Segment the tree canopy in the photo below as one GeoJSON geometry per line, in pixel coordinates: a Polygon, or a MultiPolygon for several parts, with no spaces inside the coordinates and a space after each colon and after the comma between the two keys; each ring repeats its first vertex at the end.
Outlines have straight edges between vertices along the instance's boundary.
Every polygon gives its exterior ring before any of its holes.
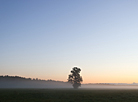
{"type": "Polygon", "coordinates": [[[74,67],[73,69],[72,67],[71,74],[69,74],[68,78],[68,82],[70,82],[73,86],[75,89],[76,89],[81,86],[81,82],[83,81],[82,78],[79,73],[80,73],[81,69],[76,67],[74,67]]]}

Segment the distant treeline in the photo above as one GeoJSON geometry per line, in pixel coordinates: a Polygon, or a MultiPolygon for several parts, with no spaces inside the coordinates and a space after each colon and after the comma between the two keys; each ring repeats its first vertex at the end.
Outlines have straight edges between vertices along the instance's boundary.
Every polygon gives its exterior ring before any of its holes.
{"type": "Polygon", "coordinates": [[[6,75],[4,76],[0,76],[0,88],[70,88],[71,86],[72,85],[67,82],[59,81],[52,80],[50,79],[46,80],[42,80],[37,78],[28,78],[17,76],[10,76],[6,75]]]}
{"type": "Polygon", "coordinates": [[[9,80],[15,79],[13,80],[24,80],[37,81],[47,81],[50,82],[48,81],[59,82],[64,82],[62,81],[57,81],[49,79],[48,80],[44,80],[36,78],[28,78],[17,76],[12,76],[4,75],[6,76],[1,75],[0,77],[0,81],[2,79],[8,79],[6,80],[10,79],[9,80]]]}

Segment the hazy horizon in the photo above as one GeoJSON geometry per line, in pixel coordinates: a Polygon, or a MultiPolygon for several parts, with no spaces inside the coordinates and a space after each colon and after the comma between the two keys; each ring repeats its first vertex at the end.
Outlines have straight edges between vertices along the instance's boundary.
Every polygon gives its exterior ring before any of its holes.
{"type": "Polygon", "coordinates": [[[70,72],[73,67],[77,67],[81,68],[81,75],[83,79],[83,83],[131,83],[135,82],[138,83],[138,46],[138,12],[137,14],[138,6],[138,1],[134,0],[74,0],[76,1],[70,0],[67,1],[63,0],[40,0],[42,1],[34,0],[0,0],[0,43],[0,75],[7,75],[14,76],[14,75],[33,78],[45,79],[45,80],[49,79],[67,81],[68,76],[70,72]]]}
{"type": "MultiPolygon", "coordinates": [[[[21,76],[15,75],[16,76],[4,75],[0,75],[0,78],[10,78],[13,79],[13,78],[17,79],[15,78],[19,79],[17,78],[29,80],[33,80],[36,81],[34,80],[39,81],[49,81],[62,82],[67,82],[71,84],[71,83],[66,80],[66,81],[61,80],[47,79],[34,78],[21,76]]],[[[109,84],[110,85],[114,85],[112,84],[117,85],[118,84],[119,85],[123,84],[121,85],[125,84],[123,85],[128,84],[128,85],[131,84],[137,85],[138,83],[132,82],[130,83],[81,83],[84,84],[90,85],[97,84],[101,85],[100,84],[102,85],[103,84],[108,85],[109,84]]],[[[7,79],[6,81],[8,81],[7,79]]],[[[0,79],[0,81],[1,81],[1,80],[0,79]]]]}
{"type": "MultiPolygon", "coordinates": [[[[30,88],[37,89],[58,89],[56,88],[61,89],[72,89],[73,87],[71,83],[67,82],[60,81],[56,81],[51,79],[52,80],[44,80],[38,79],[26,78],[19,76],[0,76],[0,89],[27,89],[25,88],[30,89],[30,88]]],[[[125,83],[94,83],[84,84],[84,83],[78,88],[81,89],[99,89],[97,90],[102,89],[138,89],[138,83],[133,83],[129,84],[125,83]]]]}

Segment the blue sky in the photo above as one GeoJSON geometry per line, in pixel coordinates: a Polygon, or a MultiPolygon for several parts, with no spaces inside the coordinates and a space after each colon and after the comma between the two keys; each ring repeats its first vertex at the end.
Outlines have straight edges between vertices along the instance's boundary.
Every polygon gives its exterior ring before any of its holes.
{"type": "Polygon", "coordinates": [[[137,82],[138,76],[138,71],[137,67],[138,57],[138,14],[137,12],[138,8],[138,0],[40,0],[42,1],[34,0],[1,0],[0,3],[0,66],[0,75],[17,75],[34,78],[47,79],[61,80],[66,81],[67,77],[72,67],[77,66],[82,69],[81,75],[83,75],[84,83],[107,82],[137,82]]]}

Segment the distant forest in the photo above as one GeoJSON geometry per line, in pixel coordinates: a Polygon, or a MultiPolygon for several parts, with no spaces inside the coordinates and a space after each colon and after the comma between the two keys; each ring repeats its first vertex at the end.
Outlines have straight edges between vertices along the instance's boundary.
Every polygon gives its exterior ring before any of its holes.
{"type": "Polygon", "coordinates": [[[24,80],[28,81],[26,80],[33,81],[47,81],[50,82],[48,81],[59,82],[64,82],[62,81],[57,81],[49,79],[48,80],[44,80],[36,78],[28,78],[17,76],[9,76],[7,75],[3,76],[4,75],[0,76],[0,80],[5,80],[3,79],[10,80],[24,80]]]}
{"type": "Polygon", "coordinates": [[[61,81],[57,81],[49,79],[47,80],[43,80],[36,78],[28,78],[17,76],[10,76],[6,75],[4,76],[0,76],[0,88],[70,88],[72,87],[70,83],[61,81]]]}

